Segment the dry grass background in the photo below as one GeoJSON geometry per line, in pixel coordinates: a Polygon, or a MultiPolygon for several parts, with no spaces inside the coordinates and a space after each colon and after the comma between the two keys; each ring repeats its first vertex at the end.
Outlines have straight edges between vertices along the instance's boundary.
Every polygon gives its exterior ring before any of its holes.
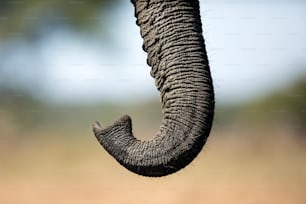
{"type": "Polygon", "coordinates": [[[50,203],[65,204],[69,203],[78,204],[104,203],[111,204],[165,203],[170,204],[191,203],[232,204],[306,204],[306,134],[305,123],[306,119],[305,94],[306,83],[304,79],[290,87],[261,99],[245,104],[238,104],[232,107],[217,105],[213,130],[208,142],[201,154],[189,166],[175,174],[161,178],[147,178],[133,174],[123,168],[103,150],[96,140],[90,128],[89,122],[101,118],[103,124],[110,124],[122,114],[127,112],[132,116],[135,135],[148,139],[158,128],[161,120],[160,105],[156,99],[144,103],[122,106],[114,104],[101,104],[86,106],[54,106],[40,103],[24,95],[8,93],[4,97],[0,106],[0,204],[46,204],[50,203]]]}
{"type": "Polygon", "coordinates": [[[6,142],[3,138],[1,142],[0,157],[1,162],[0,171],[0,203],[7,204],[46,204],[50,203],[65,204],[69,203],[78,204],[105,203],[109,204],[116,203],[120,204],[155,203],[180,204],[190,203],[229,204],[306,204],[306,152],[305,147],[290,139],[285,131],[276,131],[260,132],[249,129],[229,128],[221,130],[214,130],[205,148],[192,164],[178,173],[162,178],[147,178],[133,174],[124,169],[101,148],[92,134],[88,132],[76,137],[64,137],[65,133],[32,132],[32,137],[38,139],[27,142],[6,142]]]}

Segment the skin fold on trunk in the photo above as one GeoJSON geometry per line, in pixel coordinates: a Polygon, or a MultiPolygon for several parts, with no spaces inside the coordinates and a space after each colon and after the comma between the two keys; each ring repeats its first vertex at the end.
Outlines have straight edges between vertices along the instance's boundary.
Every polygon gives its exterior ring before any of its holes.
{"type": "Polygon", "coordinates": [[[126,115],[122,117],[111,126],[104,128],[96,121],[92,127],[96,137],[102,146],[122,165],[131,171],[141,175],[153,177],[164,176],[175,172],[185,167],[197,156],[206,142],[211,129],[214,112],[214,97],[213,86],[202,31],[202,26],[200,18],[199,0],[131,0],[135,7],[135,13],[143,41],[143,48],[148,54],[147,62],[151,68],[151,74],[155,79],[156,88],[161,92],[162,111],[163,115],[161,126],[155,137],[147,141],[141,141],[134,137],[132,131],[132,126],[130,117],[126,115]]]}

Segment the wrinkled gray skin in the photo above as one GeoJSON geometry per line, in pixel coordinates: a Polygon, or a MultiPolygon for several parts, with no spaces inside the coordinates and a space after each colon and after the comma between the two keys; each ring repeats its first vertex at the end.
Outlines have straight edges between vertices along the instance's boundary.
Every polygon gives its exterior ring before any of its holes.
{"type": "Polygon", "coordinates": [[[198,155],[205,143],[211,129],[214,110],[214,95],[212,82],[202,31],[202,26],[200,18],[198,0],[131,0],[135,7],[136,22],[140,29],[143,40],[143,48],[148,54],[147,64],[152,67],[151,74],[161,95],[163,118],[160,128],[155,137],[148,141],[140,141],[133,136],[130,116],[123,116],[112,125],[103,129],[97,121],[92,127],[96,137],[103,147],[122,165],[133,172],[141,175],[153,177],[164,176],[175,172],[185,167],[198,155]]]}

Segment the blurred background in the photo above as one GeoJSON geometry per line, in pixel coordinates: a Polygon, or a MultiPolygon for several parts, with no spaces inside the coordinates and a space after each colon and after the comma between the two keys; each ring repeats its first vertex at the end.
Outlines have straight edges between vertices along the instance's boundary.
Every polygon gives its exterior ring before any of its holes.
{"type": "Polygon", "coordinates": [[[164,178],[152,179],[134,175],[123,168],[100,147],[91,130],[92,121],[99,120],[105,127],[124,114],[129,114],[133,119],[133,131],[139,139],[151,139],[159,128],[161,117],[159,94],[149,73],[150,69],[146,64],[146,54],[141,50],[142,40],[135,22],[134,8],[128,0],[73,0],[69,1],[47,0],[0,0],[0,203],[134,203],[275,203],[306,204],[306,198],[306,0],[284,0],[278,1],[200,0],[203,28],[216,94],[216,115],[211,135],[203,151],[192,164],[176,174],[164,178]]]}

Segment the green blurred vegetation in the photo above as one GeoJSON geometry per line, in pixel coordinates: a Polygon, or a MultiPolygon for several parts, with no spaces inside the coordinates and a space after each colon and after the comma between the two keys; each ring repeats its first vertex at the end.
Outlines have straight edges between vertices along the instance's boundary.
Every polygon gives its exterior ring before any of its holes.
{"type": "Polygon", "coordinates": [[[300,132],[301,135],[306,136],[306,78],[302,78],[293,85],[282,90],[280,90],[266,97],[262,100],[251,103],[246,106],[246,110],[247,109],[251,111],[245,113],[247,117],[251,117],[262,123],[269,123],[270,121],[274,121],[283,125],[290,126],[300,132]]]}
{"type": "Polygon", "coordinates": [[[0,0],[0,39],[15,38],[35,39],[43,33],[41,32],[48,32],[48,30],[56,28],[56,26],[63,26],[72,28],[81,31],[85,31],[89,29],[93,29],[95,25],[99,22],[101,23],[101,18],[106,16],[100,15],[108,11],[110,7],[118,3],[118,0],[86,0],[88,1],[78,0],[63,1],[57,0],[19,0],[15,1],[7,0],[0,0]]]}
{"type": "MultiPolygon", "coordinates": [[[[13,139],[18,139],[30,137],[32,132],[46,132],[44,131],[54,132],[54,134],[60,133],[60,138],[63,134],[67,137],[75,137],[75,134],[83,137],[86,134],[91,134],[91,126],[94,121],[98,120],[105,126],[110,124],[124,114],[130,115],[133,119],[134,124],[133,125],[135,131],[138,132],[154,131],[158,129],[161,118],[161,108],[158,99],[155,101],[151,100],[144,103],[136,104],[126,104],[126,105],[107,102],[99,104],[85,104],[81,105],[61,104],[49,104],[44,101],[41,101],[35,98],[21,90],[1,87],[0,90],[0,138],[13,139]],[[20,132],[24,133],[21,136],[20,132]]],[[[144,139],[149,137],[151,135],[144,135],[144,139]]]]}
{"type": "Polygon", "coordinates": [[[234,124],[241,127],[245,127],[260,132],[264,132],[268,129],[280,129],[280,131],[289,131],[291,136],[301,139],[306,139],[306,77],[302,77],[294,82],[294,83],[283,89],[275,91],[264,97],[244,104],[239,104],[228,106],[217,106],[216,111],[215,127],[219,128],[228,127],[234,124]]]}
{"type": "MultiPolygon", "coordinates": [[[[27,94],[17,90],[5,89],[1,88],[0,95],[0,120],[2,124],[0,131],[1,137],[5,135],[5,129],[11,128],[11,131],[6,132],[16,132],[11,137],[18,137],[22,136],[17,132],[46,131],[56,132],[55,131],[67,132],[67,136],[79,133],[78,135],[90,134],[92,121],[98,120],[105,126],[110,124],[119,117],[124,114],[129,114],[133,119],[133,125],[136,135],[144,135],[143,140],[153,136],[145,134],[148,132],[157,132],[161,119],[161,109],[158,99],[150,100],[146,102],[138,104],[121,104],[109,103],[78,105],[65,105],[45,104],[27,94]]],[[[252,131],[264,132],[269,129],[280,129],[280,131],[289,131],[291,137],[299,139],[306,139],[306,96],[305,92],[306,88],[306,78],[302,78],[290,86],[282,90],[276,91],[261,99],[243,104],[233,106],[221,105],[217,105],[214,125],[214,129],[218,130],[230,127],[237,127],[251,130],[252,131]]]]}

